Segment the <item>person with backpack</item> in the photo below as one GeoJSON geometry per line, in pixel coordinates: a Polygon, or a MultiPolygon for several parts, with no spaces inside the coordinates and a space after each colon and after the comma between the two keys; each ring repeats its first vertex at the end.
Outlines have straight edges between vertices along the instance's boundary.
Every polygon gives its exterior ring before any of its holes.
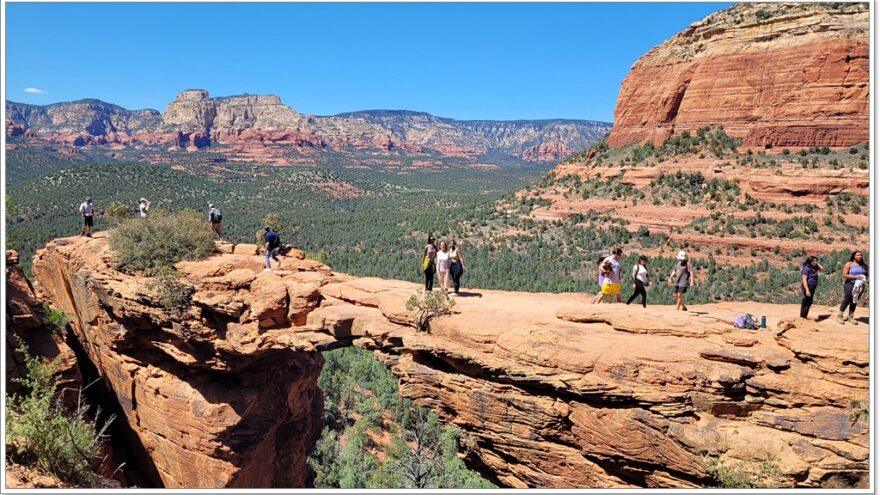
{"type": "Polygon", "coordinates": [[[844,297],[839,309],[836,319],[837,323],[842,324],[848,322],[854,324],[858,324],[854,317],[855,311],[859,297],[866,287],[868,271],[868,267],[864,260],[863,252],[858,250],[852,253],[849,261],[845,265],[842,272],[844,280],[844,297]],[[844,320],[843,313],[847,306],[849,310],[847,318],[844,320]]]}
{"type": "Polygon", "coordinates": [[[146,198],[140,198],[138,206],[138,210],[140,218],[147,218],[148,214],[150,203],[146,198]]]}
{"type": "Polygon", "coordinates": [[[429,234],[428,240],[423,252],[420,263],[420,268],[425,277],[425,291],[429,292],[432,291],[436,263],[437,249],[435,243],[435,239],[433,235],[429,234]]]}
{"type": "Polygon", "coordinates": [[[455,240],[452,240],[450,244],[449,257],[450,263],[449,272],[452,277],[453,285],[453,295],[459,295],[461,277],[465,269],[463,255],[455,240]]]}
{"type": "Polygon", "coordinates": [[[265,263],[266,267],[264,271],[271,272],[271,259],[274,259],[277,263],[277,268],[281,268],[281,263],[278,256],[281,246],[281,240],[280,235],[268,226],[266,226],[264,235],[263,235],[265,255],[265,263]]]}
{"type": "Polygon", "coordinates": [[[693,272],[688,262],[688,257],[686,252],[682,250],[678,254],[675,266],[670,274],[669,279],[670,284],[674,286],[674,292],[676,300],[676,310],[680,310],[687,311],[684,295],[689,287],[693,285],[693,272]]]}
{"type": "Polygon", "coordinates": [[[83,219],[83,226],[81,231],[81,235],[89,237],[92,237],[93,219],[95,208],[91,197],[86,197],[84,201],[79,208],[79,212],[83,219]]]}
{"type": "Polygon", "coordinates": [[[646,297],[647,299],[646,287],[650,285],[649,274],[647,267],[648,258],[644,254],[638,257],[638,263],[633,268],[631,278],[633,283],[634,291],[626,303],[628,306],[637,296],[641,295],[643,308],[646,308],[646,297]]]}
{"type": "Polygon", "coordinates": [[[819,262],[817,256],[808,256],[805,261],[801,273],[801,290],[803,296],[800,311],[800,318],[807,319],[809,311],[813,302],[819,281],[819,272],[825,270],[819,262]]]}
{"type": "Polygon", "coordinates": [[[215,208],[214,203],[208,203],[208,218],[212,229],[219,239],[222,239],[222,229],[221,225],[223,216],[219,209],[215,208]]]}

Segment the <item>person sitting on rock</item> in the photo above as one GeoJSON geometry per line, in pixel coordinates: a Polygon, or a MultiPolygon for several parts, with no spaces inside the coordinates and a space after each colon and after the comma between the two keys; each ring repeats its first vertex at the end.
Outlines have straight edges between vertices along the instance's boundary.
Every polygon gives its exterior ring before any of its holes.
{"type": "Polygon", "coordinates": [[[271,272],[271,259],[274,259],[277,263],[277,268],[281,268],[281,263],[278,255],[281,245],[281,239],[278,233],[273,230],[267,225],[263,236],[265,253],[265,263],[266,267],[264,271],[271,272]]]}

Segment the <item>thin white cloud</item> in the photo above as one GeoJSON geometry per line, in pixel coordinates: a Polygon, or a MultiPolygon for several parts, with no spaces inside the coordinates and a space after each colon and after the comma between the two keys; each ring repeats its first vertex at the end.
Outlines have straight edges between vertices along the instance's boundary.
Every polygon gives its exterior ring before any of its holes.
{"type": "Polygon", "coordinates": [[[47,93],[43,90],[38,88],[30,87],[29,87],[24,89],[25,94],[26,93],[33,94],[43,94],[47,93]]]}

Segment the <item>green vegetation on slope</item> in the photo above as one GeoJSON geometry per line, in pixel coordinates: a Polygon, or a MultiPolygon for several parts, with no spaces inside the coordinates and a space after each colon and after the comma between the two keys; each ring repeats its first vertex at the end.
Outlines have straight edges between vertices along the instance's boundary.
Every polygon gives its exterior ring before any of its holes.
{"type": "Polygon", "coordinates": [[[456,428],[442,425],[434,413],[415,405],[398,394],[398,380],[369,351],[352,347],[324,353],[326,361],[318,382],[324,392],[324,420],[326,425],[309,461],[315,472],[315,488],[493,488],[491,484],[465,466],[458,453],[463,436],[456,428]]]}

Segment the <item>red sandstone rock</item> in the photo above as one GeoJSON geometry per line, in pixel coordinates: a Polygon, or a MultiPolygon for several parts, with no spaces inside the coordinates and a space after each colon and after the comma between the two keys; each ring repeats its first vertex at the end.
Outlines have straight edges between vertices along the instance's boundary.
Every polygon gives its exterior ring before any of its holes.
{"type": "Polygon", "coordinates": [[[623,82],[615,112],[614,125],[607,144],[615,147],[638,141],[648,141],[657,146],[673,134],[706,126],[715,127],[723,125],[729,135],[744,138],[745,147],[773,147],[827,145],[835,148],[868,141],[868,4],[766,4],[744,3],[708,16],[647,53],[636,62],[623,82]]]}
{"type": "Polygon", "coordinates": [[[418,285],[406,282],[336,276],[320,263],[286,259],[282,270],[264,273],[257,255],[220,253],[207,260],[177,264],[195,290],[192,306],[180,315],[160,309],[146,279],[113,272],[105,237],[58,239],[39,252],[34,265],[41,289],[56,304],[76,314],[75,331],[124,406],[126,418],[152,456],[165,486],[301,486],[307,481],[305,458],[320,428],[320,395],[315,384],[320,365],[319,350],[352,344],[372,349],[401,380],[401,393],[458,426],[475,444],[466,459],[510,487],[696,487],[710,482],[707,452],[727,465],[753,462],[754,457],[773,459],[781,472],[778,486],[818,487],[838,483],[867,487],[867,425],[849,419],[849,398],[867,401],[868,326],[793,320],[797,306],[750,304],[748,311],[768,316],[768,331],[735,330],[730,322],[744,309],[737,303],[696,306],[688,314],[657,306],[636,312],[622,305],[589,306],[583,294],[538,294],[480,290],[480,297],[458,297],[453,314],[432,320],[430,333],[418,333],[405,303],[418,285]]]}

